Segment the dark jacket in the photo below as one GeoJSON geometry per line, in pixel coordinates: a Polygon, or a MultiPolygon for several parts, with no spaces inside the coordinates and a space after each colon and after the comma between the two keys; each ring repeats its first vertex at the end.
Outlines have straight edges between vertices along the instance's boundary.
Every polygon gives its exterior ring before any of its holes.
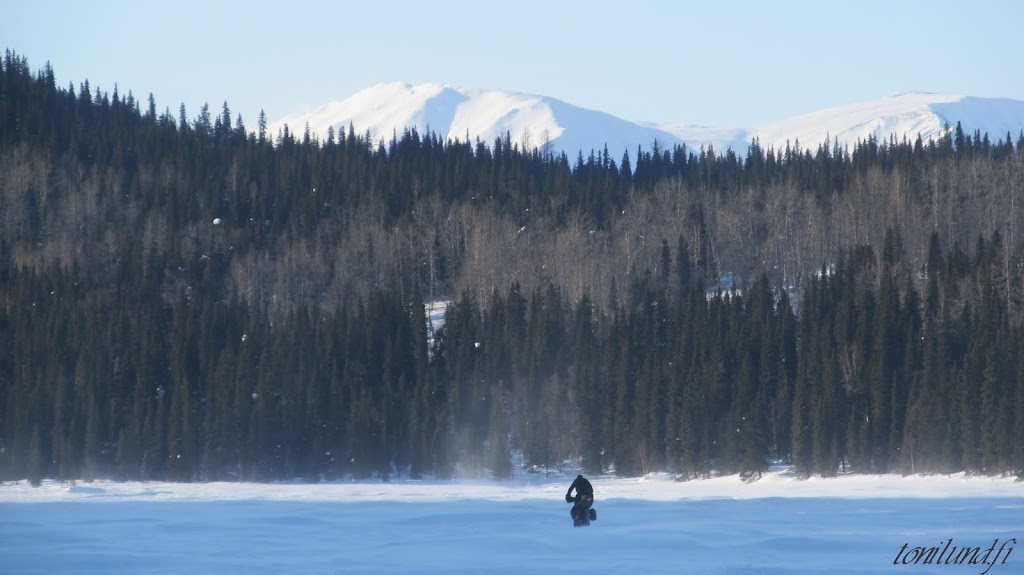
{"type": "Polygon", "coordinates": [[[592,485],[588,480],[581,475],[578,475],[569,488],[566,494],[566,501],[571,502],[583,495],[589,496],[592,501],[594,492],[592,485]],[[575,497],[571,494],[575,488],[576,492],[576,496],[575,497]]]}

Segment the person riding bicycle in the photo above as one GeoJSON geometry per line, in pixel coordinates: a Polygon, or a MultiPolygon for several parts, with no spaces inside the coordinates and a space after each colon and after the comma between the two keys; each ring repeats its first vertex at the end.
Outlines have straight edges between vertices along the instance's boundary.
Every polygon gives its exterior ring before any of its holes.
{"type": "Polygon", "coordinates": [[[570,513],[573,518],[578,521],[593,515],[590,511],[594,500],[594,493],[592,484],[580,474],[577,477],[570,486],[565,497],[567,503],[575,503],[570,513]],[[571,494],[574,490],[576,491],[575,497],[571,494]]]}

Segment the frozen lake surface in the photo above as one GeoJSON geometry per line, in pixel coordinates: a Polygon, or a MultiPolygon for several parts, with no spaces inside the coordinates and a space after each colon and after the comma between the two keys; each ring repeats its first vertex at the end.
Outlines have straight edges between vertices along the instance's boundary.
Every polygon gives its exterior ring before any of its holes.
{"type": "Polygon", "coordinates": [[[295,484],[45,483],[36,489],[22,482],[0,486],[0,572],[25,574],[254,573],[306,574],[423,573],[538,573],[805,574],[1018,574],[1024,573],[1024,485],[1009,478],[858,476],[800,481],[778,472],[749,485],[733,477],[678,483],[662,475],[639,479],[595,478],[598,519],[590,528],[573,529],[563,497],[572,476],[548,479],[537,477],[508,482],[416,481],[295,484]],[[898,557],[907,559],[916,547],[945,549],[946,563],[922,559],[894,565],[898,557]],[[975,565],[954,559],[962,548],[980,548],[975,565]],[[994,545],[994,550],[983,565],[983,552],[994,545]]]}

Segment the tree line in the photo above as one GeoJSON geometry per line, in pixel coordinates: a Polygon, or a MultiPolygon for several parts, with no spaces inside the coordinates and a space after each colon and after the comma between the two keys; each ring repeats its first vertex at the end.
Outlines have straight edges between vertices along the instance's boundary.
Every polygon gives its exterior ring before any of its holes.
{"type": "Polygon", "coordinates": [[[802,475],[871,472],[1020,473],[1024,467],[1024,367],[1020,362],[1023,291],[1016,199],[1024,189],[1024,140],[965,133],[958,126],[939,142],[866,140],[848,151],[829,141],[813,149],[764,150],[755,140],[744,155],[686,148],[626,150],[617,162],[607,149],[569,157],[514,146],[507,135],[490,143],[448,140],[410,130],[379,143],[348,128],[319,139],[306,132],[268,134],[263,115],[252,132],[224,104],[220,114],[157,113],[156,102],[82,86],[58,88],[51,67],[32,73],[25,58],[6,52],[0,82],[0,478],[99,477],[187,480],[335,479],[348,476],[511,475],[514,465],[544,466],[577,460],[588,472],[672,470],[685,478],[732,472],[754,477],[775,461],[790,461],[802,475]],[[425,301],[450,300],[442,330],[427,324],[425,301]]]}

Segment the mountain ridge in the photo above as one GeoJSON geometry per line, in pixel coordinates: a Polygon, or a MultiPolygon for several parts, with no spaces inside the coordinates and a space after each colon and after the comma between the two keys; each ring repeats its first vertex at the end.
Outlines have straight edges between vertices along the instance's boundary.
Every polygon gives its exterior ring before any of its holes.
{"type": "Polygon", "coordinates": [[[858,141],[921,138],[926,141],[941,137],[948,127],[960,123],[965,133],[985,133],[994,141],[1024,134],[1024,101],[1002,98],[987,98],[916,91],[902,92],[875,100],[831,107],[750,128],[630,121],[601,111],[582,108],[553,97],[504,90],[463,87],[433,82],[417,84],[390,82],[374,85],[342,100],[327,103],[311,110],[287,115],[268,126],[274,134],[286,125],[294,133],[307,127],[320,141],[327,139],[328,128],[347,131],[350,125],[359,135],[369,134],[372,141],[387,141],[411,127],[422,133],[435,132],[442,140],[479,140],[489,144],[508,134],[512,142],[522,148],[566,153],[570,158],[607,148],[612,157],[641,148],[650,149],[656,140],[662,149],[685,145],[693,150],[711,147],[720,152],[729,149],[743,153],[756,137],[762,148],[780,150],[794,145],[810,150],[826,142],[851,149],[858,141]]]}

